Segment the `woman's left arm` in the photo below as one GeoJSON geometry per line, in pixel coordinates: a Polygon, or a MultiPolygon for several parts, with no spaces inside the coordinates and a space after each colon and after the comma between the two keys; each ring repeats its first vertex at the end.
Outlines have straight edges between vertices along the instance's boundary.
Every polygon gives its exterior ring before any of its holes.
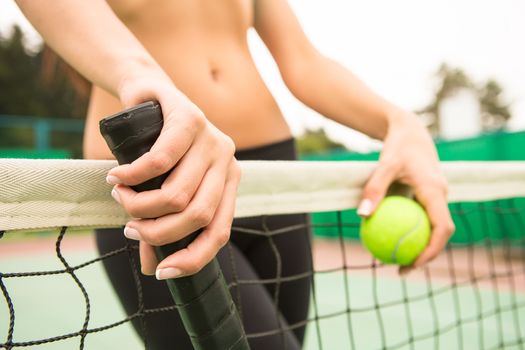
{"type": "Polygon", "coordinates": [[[370,136],[385,141],[378,166],[364,188],[362,199],[358,209],[360,215],[369,216],[375,209],[386,193],[388,188],[393,181],[399,181],[412,186],[417,199],[425,208],[429,215],[432,226],[432,237],[428,246],[415,262],[414,266],[420,266],[435,258],[444,247],[454,231],[454,227],[447,204],[447,184],[440,170],[438,156],[431,138],[427,131],[414,114],[403,110],[375,94],[362,82],[343,66],[319,53],[307,38],[291,9],[285,0],[260,0],[256,2],[254,26],[277,62],[281,74],[285,83],[294,96],[313,109],[327,117],[370,136]]]}

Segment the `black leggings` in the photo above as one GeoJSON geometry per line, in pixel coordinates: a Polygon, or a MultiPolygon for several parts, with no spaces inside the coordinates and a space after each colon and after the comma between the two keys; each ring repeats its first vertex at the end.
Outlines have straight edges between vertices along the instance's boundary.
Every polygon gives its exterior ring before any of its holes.
{"type": "MultiPolygon", "coordinates": [[[[216,255],[228,284],[233,282],[231,292],[235,302],[239,307],[247,335],[254,334],[249,340],[251,349],[300,349],[303,342],[306,325],[299,324],[307,319],[311,282],[311,277],[309,273],[312,269],[310,235],[306,225],[308,218],[303,214],[244,218],[234,220],[230,242],[216,255]],[[260,279],[267,280],[264,284],[241,283],[237,286],[236,281],[251,281],[260,279]],[[275,232],[271,235],[258,234],[254,232],[275,232]],[[273,281],[284,277],[293,277],[282,281],[273,281]]],[[[133,321],[134,327],[142,338],[147,338],[147,348],[155,350],[178,349],[193,349],[176,310],[156,313],[150,313],[141,319],[136,317],[133,321]]],[[[104,267],[128,315],[137,312],[139,303],[137,289],[133,276],[129,257],[124,253],[104,260],[104,267]]],[[[235,156],[240,160],[294,160],[296,156],[293,139],[257,148],[238,151],[235,156]]],[[[164,281],[157,281],[154,277],[140,275],[144,307],[148,309],[172,306],[173,302],[164,281]]],[[[121,229],[96,230],[97,247],[102,255],[131,244],[137,245],[137,242],[125,240],[121,229]]],[[[140,272],[138,252],[135,248],[131,253],[136,267],[140,272]]]]}

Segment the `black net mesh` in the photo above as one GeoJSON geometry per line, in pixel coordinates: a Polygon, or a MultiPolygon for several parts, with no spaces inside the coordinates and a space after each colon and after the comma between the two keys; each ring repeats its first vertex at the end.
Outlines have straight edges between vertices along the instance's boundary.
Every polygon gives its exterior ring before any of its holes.
{"type": "MultiPolygon", "coordinates": [[[[444,253],[430,265],[405,275],[399,275],[396,267],[381,264],[373,260],[353,238],[359,230],[359,218],[352,212],[339,212],[317,217],[307,223],[275,228],[267,218],[261,218],[261,229],[235,226],[236,234],[263,238],[273,254],[274,276],[254,279],[243,278],[235,263],[235,247],[228,245],[224,253],[232,262],[227,278],[230,290],[244,321],[251,316],[242,301],[242,290],[251,286],[264,286],[276,311],[286,299],[282,286],[308,280],[311,286],[309,313],[302,319],[285,319],[277,311],[274,329],[246,330],[251,343],[266,337],[278,335],[286,348],[286,334],[306,327],[305,347],[311,349],[525,349],[525,202],[522,198],[480,203],[460,203],[451,205],[457,231],[444,253]],[[287,260],[281,253],[279,239],[288,233],[302,230],[307,227],[317,237],[307,243],[312,245],[313,267],[299,273],[285,273],[287,260]]],[[[177,305],[149,308],[143,298],[143,288],[136,258],[137,245],[129,241],[121,248],[80,263],[70,261],[64,251],[64,241],[77,234],[64,227],[57,232],[54,252],[49,252],[61,265],[61,269],[41,270],[35,265],[33,271],[9,271],[2,267],[6,257],[0,256],[0,285],[4,305],[0,305],[0,348],[7,349],[44,346],[75,339],[74,348],[85,349],[105,347],[90,345],[91,336],[138,321],[143,344],[135,346],[148,348],[151,339],[145,324],[150,314],[176,313],[177,305]],[[122,317],[115,316],[103,324],[92,324],[92,316],[100,311],[92,302],[87,282],[81,275],[83,270],[117,256],[125,256],[131,263],[137,301],[136,310],[122,317]],[[63,293],[72,286],[80,293],[83,306],[81,321],[75,331],[31,338],[32,330],[27,328],[24,321],[31,312],[40,313],[32,308],[31,299],[40,297],[38,291],[41,280],[51,276],[64,276],[49,301],[56,308],[69,308],[63,293]],[[30,280],[34,295],[20,301],[11,286],[12,280],[30,280]]],[[[16,233],[2,232],[0,243],[11,242],[16,233]]],[[[119,338],[107,342],[107,348],[119,348],[119,338]]],[[[39,315],[53,324],[55,315],[39,315]]],[[[19,253],[31,255],[31,250],[19,253]]],[[[101,276],[99,283],[107,283],[101,276]]]]}

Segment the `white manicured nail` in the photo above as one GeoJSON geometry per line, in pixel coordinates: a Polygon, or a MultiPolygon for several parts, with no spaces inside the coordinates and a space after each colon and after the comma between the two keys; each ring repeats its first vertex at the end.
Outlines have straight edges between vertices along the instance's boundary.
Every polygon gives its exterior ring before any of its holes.
{"type": "Polygon", "coordinates": [[[182,271],[176,268],[168,267],[170,268],[157,269],[155,275],[158,281],[159,280],[163,280],[181,277],[182,275],[182,271]]]}
{"type": "Polygon", "coordinates": [[[113,190],[112,188],[111,195],[116,202],[120,204],[121,203],[120,196],[117,190],[114,188],[113,190]]]}
{"type": "Polygon", "coordinates": [[[370,215],[372,211],[372,205],[373,205],[372,201],[368,199],[364,199],[360,204],[357,211],[358,215],[362,216],[366,216],[365,217],[370,215]]]}
{"type": "Polygon", "coordinates": [[[124,229],[124,235],[129,239],[136,240],[140,240],[140,235],[138,231],[137,230],[126,226],[124,229]]]}
{"type": "Polygon", "coordinates": [[[106,178],[106,182],[109,184],[113,185],[122,184],[122,181],[117,177],[112,175],[108,175],[106,178]]]}

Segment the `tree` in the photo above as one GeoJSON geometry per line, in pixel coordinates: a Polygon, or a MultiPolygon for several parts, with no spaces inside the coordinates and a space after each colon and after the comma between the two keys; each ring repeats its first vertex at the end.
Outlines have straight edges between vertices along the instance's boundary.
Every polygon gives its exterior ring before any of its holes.
{"type": "Polygon", "coordinates": [[[471,90],[475,93],[479,100],[482,112],[482,131],[495,131],[503,129],[511,116],[508,104],[503,103],[501,99],[502,87],[494,80],[489,80],[480,86],[472,81],[472,80],[462,69],[450,67],[446,64],[442,64],[436,73],[439,83],[434,99],[431,103],[421,110],[416,112],[429,117],[428,124],[429,129],[434,136],[439,136],[440,132],[439,113],[439,106],[443,100],[452,95],[461,89],[467,89],[471,90]]]}
{"type": "Polygon", "coordinates": [[[345,149],[344,145],[333,141],[326,135],[325,131],[322,128],[318,130],[307,130],[305,134],[297,138],[297,149],[299,154],[314,154],[325,153],[331,151],[345,149]]]}
{"type": "Polygon", "coordinates": [[[509,110],[509,104],[504,104],[501,100],[502,88],[496,81],[491,79],[492,80],[487,81],[484,86],[477,90],[480,97],[482,116],[482,124],[483,130],[490,131],[494,131],[503,129],[508,121],[511,117],[511,114],[509,110]]]}
{"type": "Polygon", "coordinates": [[[69,118],[83,118],[87,107],[87,96],[79,93],[75,90],[68,71],[63,64],[53,59],[49,48],[41,47],[35,52],[28,51],[24,44],[24,36],[22,30],[17,26],[13,26],[10,36],[0,38],[0,114],[23,115],[69,118]]]}
{"type": "MultiPolygon", "coordinates": [[[[32,52],[25,47],[23,31],[15,25],[8,36],[0,37],[0,115],[10,115],[31,116],[53,118],[84,118],[87,107],[88,95],[86,88],[87,84],[82,85],[82,80],[74,79],[76,73],[62,61],[55,59],[58,57],[48,48],[43,46],[32,52]]],[[[0,147],[16,148],[20,147],[27,148],[33,148],[33,134],[31,129],[9,128],[2,128],[0,132],[0,147]]],[[[68,149],[76,156],[80,155],[81,145],[81,138],[76,134],[62,133],[53,137],[53,143],[55,147],[68,149]]]]}
{"type": "Polygon", "coordinates": [[[0,38],[0,114],[38,114],[42,113],[44,109],[41,102],[41,99],[37,98],[39,88],[35,81],[38,71],[38,61],[36,57],[29,54],[26,50],[23,43],[23,34],[19,26],[14,26],[10,37],[6,38],[0,38]]]}

